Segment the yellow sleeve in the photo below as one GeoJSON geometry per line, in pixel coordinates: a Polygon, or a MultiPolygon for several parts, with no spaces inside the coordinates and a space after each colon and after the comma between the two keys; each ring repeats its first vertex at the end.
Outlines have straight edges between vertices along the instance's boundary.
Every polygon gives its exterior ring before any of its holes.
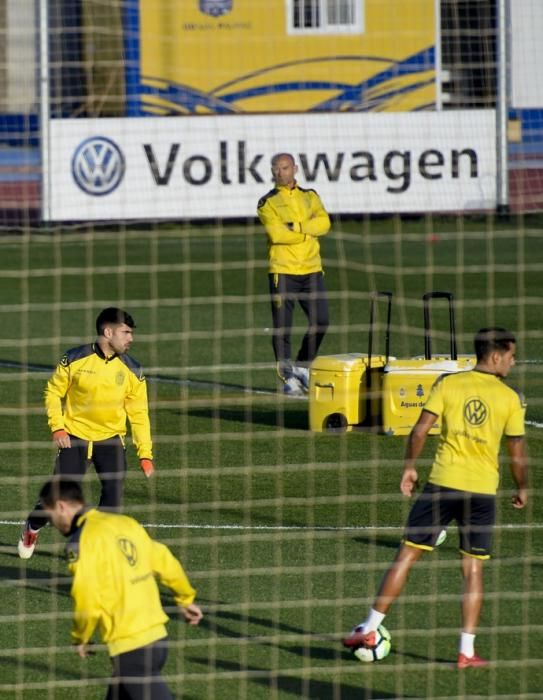
{"type": "Polygon", "coordinates": [[[140,379],[130,372],[130,393],[126,396],[125,403],[125,410],[131,425],[132,437],[137,451],[138,459],[153,459],[151,433],[148,406],[147,387],[145,379],[142,375],[140,379]]]}
{"type": "Polygon", "coordinates": [[[322,236],[329,232],[331,225],[330,219],[328,214],[324,208],[319,196],[315,193],[313,193],[312,201],[311,218],[301,223],[301,233],[313,236],[322,236]]]}
{"type": "Polygon", "coordinates": [[[268,199],[263,205],[258,208],[257,212],[259,218],[265,229],[270,242],[274,244],[294,245],[305,242],[305,234],[290,229],[287,225],[288,222],[283,222],[281,218],[278,214],[268,199]]]}
{"type": "Polygon", "coordinates": [[[196,590],[192,587],[186,574],[180,562],[176,559],[167,546],[150,538],[151,547],[152,568],[162,583],[174,593],[174,599],[177,605],[184,606],[191,604],[194,600],[196,595],[196,590]]]}
{"type": "Polygon", "coordinates": [[[513,401],[512,410],[505,427],[504,434],[509,437],[519,437],[525,435],[525,422],[526,402],[522,394],[516,391],[516,395],[513,401]]]}
{"type": "Polygon", "coordinates": [[[423,407],[423,409],[437,416],[441,416],[443,412],[443,396],[442,389],[443,383],[442,378],[447,375],[441,375],[432,386],[429,396],[423,407]]]}
{"type": "Polygon", "coordinates": [[[74,616],[71,637],[72,643],[77,645],[89,642],[100,619],[101,614],[100,597],[101,583],[99,579],[99,575],[103,576],[105,572],[98,566],[86,567],[83,559],[69,565],[73,578],[71,593],[74,603],[74,616]]]}
{"type": "Polygon", "coordinates": [[[71,373],[66,356],[64,356],[47,383],[44,393],[45,405],[49,427],[52,433],[57,430],[64,429],[63,402],[71,383],[71,373]]]}

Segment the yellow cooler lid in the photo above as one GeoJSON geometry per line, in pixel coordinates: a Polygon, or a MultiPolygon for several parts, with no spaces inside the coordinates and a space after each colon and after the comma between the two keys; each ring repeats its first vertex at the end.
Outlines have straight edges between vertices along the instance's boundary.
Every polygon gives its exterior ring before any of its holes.
{"type": "Polygon", "coordinates": [[[311,365],[311,369],[325,371],[342,371],[347,372],[360,370],[367,365],[367,354],[353,353],[346,353],[344,354],[318,356],[311,365]]]}
{"type": "MultiPolygon", "coordinates": [[[[360,353],[346,353],[344,354],[330,355],[317,357],[311,365],[311,369],[319,371],[344,372],[359,371],[368,366],[368,355],[360,353]]],[[[371,367],[383,367],[386,361],[386,357],[381,355],[372,355],[371,362],[371,367]]]]}
{"type": "Polygon", "coordinates": [[[435,373],[455,373],[472,369],[476,363],[475,357],[470,356],[462,356],[456,360],[452,360],[447,357],[435,357],[431,359],[427,359],[420,357],[409,359],[402,359],[390,361],[385,367],[385,373],[395,373],[393,372],[408,373],[428,372],[435,373]]]}

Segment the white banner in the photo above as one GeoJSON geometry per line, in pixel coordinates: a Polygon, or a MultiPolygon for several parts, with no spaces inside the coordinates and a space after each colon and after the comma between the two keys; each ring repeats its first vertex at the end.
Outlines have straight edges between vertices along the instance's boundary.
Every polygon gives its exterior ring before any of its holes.
{"type": "Polygon", "coordinates": [[[491,110],[409,113],[242,116],[51,120],[50,125],[50,158],[43,165],[50,196],[44,203],[44,220],[89,220],[174,219],[255,216],[258,199],[273,187],[269,161],[276,152],[292,152],[299,166],[298,181],[302,187],[315,187],[330,213],[357,214],[391,212],[441,212],[494,209],[496,202],[495,113],[491,110]]]}
{"type": "Polygon", "coordinates": [[[511,57],[510,67],[511,73],[511,106],[517,109],[536,108],[541,109],[543,105],[543,85],[539,72],[543,63],[543,43],[540,38],[543,31],[543,3],[539,0],[516,0],[510,3],[510,14],[511,20],[510,35],[511,57]]]}

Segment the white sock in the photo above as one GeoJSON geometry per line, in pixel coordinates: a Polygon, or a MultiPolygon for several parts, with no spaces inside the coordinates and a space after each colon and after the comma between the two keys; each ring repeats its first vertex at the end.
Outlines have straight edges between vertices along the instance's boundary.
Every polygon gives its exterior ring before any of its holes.
{"type": "Polygon", "coordinates": [[[472,657],[474,654],[474,646],[475,634],[473,634],[462,632],[460,638],[460,642],[459,651],[467,657],[472,657]]]}
{"type": "Polygon", "coordinates": [[[376,631],[384,619],[386,615],[377,611],[371,607],[368,616],[365,622],[360,625],[364,627],[364,632],[367,633],[372,631],[376,631]]]}

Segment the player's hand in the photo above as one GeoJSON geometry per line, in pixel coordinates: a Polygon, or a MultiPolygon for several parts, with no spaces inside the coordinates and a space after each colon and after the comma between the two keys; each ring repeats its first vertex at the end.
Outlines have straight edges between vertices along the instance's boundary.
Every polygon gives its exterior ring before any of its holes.
{"type": "Polygon", "coordinates": [[[154,462],[150,459],[144,458],[140,460],[140,467],[144,473],[148,479],[154,472],[154,462]]]}
{"type": "Polygon", "coordinates": [[[418,475],[416,469],[411,467],[409,467],[404,469],[400,485],[400,489],[403,495],[410,497],[412,496],[413,492],[417,485],[418,481],[418,475]]]}
{"type": "Polygon", "coordinates": [[[513,495],[511,501],[514,508],[519,509],[524,508],[527,503],[528,497],[526,489],[519,489],[517,493],[513,495]]]}
{"type": "Polygon", "coordinates": [[[80,658],[86,658],[89,656],[94,655],[95,652],[92,649],[90,644],[88,643],[84,643],[76,646],[76,650],[80,658]]]}
{"type": "Polygon", "coordinates": [[[59,448],[70,448],[71,446],[70,436],[68,434],[64,429],[60,429],[52,432],[52,438],[53,440],[59,448]]]}
{"type": "Polygon", "coordinates": [[[198,625],[202,618],[203,618],[203,614],[200,607],[193,603],[186,606],[181,607],[181,611],[185,619],[189,624],[194,625],[198,625]]]}

